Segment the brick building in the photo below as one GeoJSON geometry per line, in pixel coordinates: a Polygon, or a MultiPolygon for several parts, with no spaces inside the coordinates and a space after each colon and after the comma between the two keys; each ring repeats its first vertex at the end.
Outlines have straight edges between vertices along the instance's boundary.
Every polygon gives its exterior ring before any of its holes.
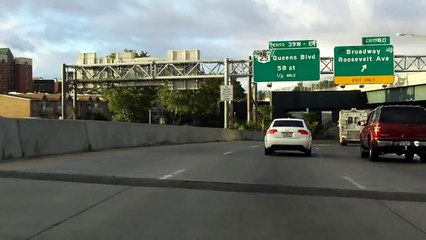
{"type": "Polygon", "coordinates": [[[55,81],[54,84],[54,93],[62,93],[62,81],[55,81]]]}
{"type": "Polygon", "coordinates": [[[7,64],[7,56],[5,55],[1,55],[0,53],[0,92],[4,93],[9,91],[9,82],[10,76],[9,67],[7,64]]]}
{"type": "Polygon", "coordinates": [[[4,93],[10,91],[14,91],[14,57],[12,53],[9,48],[0,48],[0,91],[4,93]]]}
{"type": "Polygon", "coordinates": [[[55,80],[41,79],[35,79],[33,80],[34,84],[34,92],[39,93],[57,93],[59,92],[55,92],[55,80]]]}
{"type": "Polygon", "coordinates": [[[62,81],[55,79],[45,79],[38,77],[33,77],[34,89],[34,91],[32,92],[39,93],[51,93],[49,94],[61,93],[62,91],[62,81]]]}
{"type": "Polygon", "coordinates": [[[15,91],[25,93],[34,91],[34,84],[32,79],[33,75],[32,66],[32,59],[28,58],[18,57],[20,58],[15,58],[15,91]]]}
{"type": "MultiPolygon", "coordinates": [[[[62,113],[62,98],[61,94],[27,93],[29,94],[17,93],[5,95],[0,94],[0,117],[17,118],[36,118],[59,119],[62,113]]],[[[111,120],[111,114],[108,107],[108,102],[96,95],[77,95],[77,110],[76,119],[95,120],[111,120]]],[[[67,96],[66,103],[66,108],[67,116],[72,116],[73,112],[73,100],[71,96],[67,96]]]]}
{"type": "Polygon", "coordinates": [[[32,64],[32,59],[23,57],[15,58],[10,49],[8,48],[0,48],[0,93],[15,92],[32,92],[34,88],[32,78],[33,73],[32,64]]]}

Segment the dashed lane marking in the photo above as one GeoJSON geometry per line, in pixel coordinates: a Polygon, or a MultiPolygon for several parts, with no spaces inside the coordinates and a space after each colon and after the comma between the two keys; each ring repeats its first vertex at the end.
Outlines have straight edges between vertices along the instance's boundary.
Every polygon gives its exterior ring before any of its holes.
{"type": "Polygon", "coordinates": [[[356,186],[357,188],[362,189],[366,189],[366,187],[356,182],[356,181],[349,177],[345,176],[342,177],[342,178],[350,182],[356,186]]]}
{"type": "Polygon", "coordinates": [[[167,175],[165,175],[159,179],[163,180],[173,177],[173,176],[183,172],[187,170],[186,169],[183,169],[179,170],[167,175]]]}
{"type": "Polygon", "coordinates": [[[230,151],[223,153],[223,155],[226,155],[231,154],[235,151],[230,151]]]}

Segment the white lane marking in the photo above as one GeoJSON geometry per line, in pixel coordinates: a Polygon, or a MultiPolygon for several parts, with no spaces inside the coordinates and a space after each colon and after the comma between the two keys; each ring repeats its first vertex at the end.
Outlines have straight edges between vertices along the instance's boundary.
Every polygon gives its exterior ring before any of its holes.
{"type": "Polygon", "coordinates": [[[186,171],[186,169],[183,169],[179,170],[167,175],[165,175],[159,179],[163,180],[166,179],[167,179],[174,176],[175,175],[176,175],[185,171],[186,171]]]}
{"type": "Polygon", "coordinates": [[[250,146],[250,148],[256,148],[260,146],[258,145],[253,145],[255,146],[250,146]]]}
{"type": "Polygon", "coordinates": [[[231,151],[223,153],[223,155],[227,155],[233,153],[233,151],[231,151]]]}
{"type": "Polygon", "coordinates": [[[360,189],[366,189],[366,187],[358,183],[349,177],[345,176],[342,177],[346,180],[347,180],[353,184],[360,189]]]}

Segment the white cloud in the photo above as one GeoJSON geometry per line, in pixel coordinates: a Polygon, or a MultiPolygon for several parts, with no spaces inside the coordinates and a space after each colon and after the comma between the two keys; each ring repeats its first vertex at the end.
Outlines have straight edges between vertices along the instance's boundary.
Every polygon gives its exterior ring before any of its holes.
{"type": "Polygon", "coordinates": [[[315,25],[322,24],[326,24],[328,21],[328,16],[323,14],[322,9],[318,8],[317,4],[307,3],[306,1],[298,0],[282,1],[268,0],[264,0],[271,15],[271,19],[276,19],[276,25],[293,29],[297,28],[308,29],[312,29],[315,25]]]}
{"type": "Polygon", "coordinates": [[[46,0],[3,0],[0,16],[0,47],[9,47],[15,55],[33,57],[36,65],[34,75],[49,77],[58,77],[62,63],[74,64],[80,52],[97,52],[99,56],[129,48],[147,52],[152,56],[165,56],[168,49],[200,49],[203,59],[245,58],[256,49],[267,48],[268,40],[317,39],[322,56],[332,56],[334,46],[361,44],[361,36],[390,35],[397,54],[407,54],[426,55],[425,41],[409,38],[395,38],[395,32],[412,32],[420,34],[426,34],[424,26],[426,1],[420,0],[322,0],[186,0],[78,0],[68,1],[46,0]]]}
{"type": "Polygon", "coordinates": [[[369,0],[347,0],[347,3],[349,10],[352,23],[358,27],[362,27],[367,28],[373,26],[368,24],[372,22],[374,15],[374,8],[370,5],[371,1],[369,0]]]}

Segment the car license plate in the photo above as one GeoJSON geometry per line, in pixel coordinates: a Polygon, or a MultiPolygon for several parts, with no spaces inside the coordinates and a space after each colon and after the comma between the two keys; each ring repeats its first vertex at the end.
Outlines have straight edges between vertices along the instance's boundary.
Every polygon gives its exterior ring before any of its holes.
{"type": "Polygon", "coordinates": [[[283,132],[282,135],[284,137],[292,137],[292,132],[283,132]]]}
{"type": "Polygon", "coordinates": [[[410,142],[408,141],[402,141],[398,143],[400,144],[398,145],[403,146],[410,146],[410,142]]]}

